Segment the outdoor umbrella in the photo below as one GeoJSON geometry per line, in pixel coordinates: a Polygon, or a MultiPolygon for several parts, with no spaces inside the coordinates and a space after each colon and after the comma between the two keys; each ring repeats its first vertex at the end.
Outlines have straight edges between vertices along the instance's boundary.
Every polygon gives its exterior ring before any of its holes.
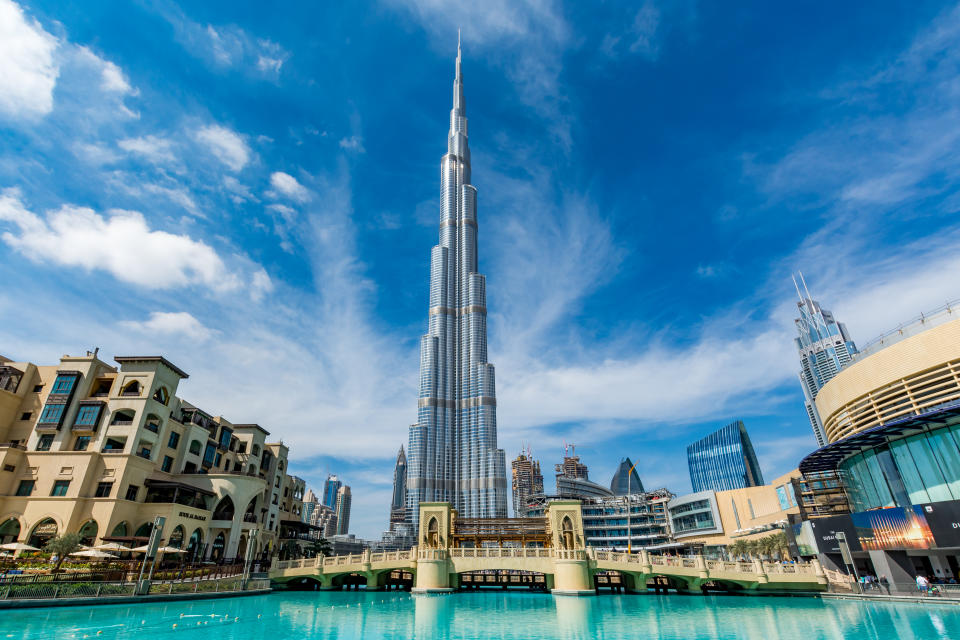
{"type": "Polygon", "coordinates": [[[92,558],[98,558],[102,559],[111,558],[116,558],[117,556],[113,554],[108,553],[95,549],[88,549],[72,553],[71,556],[78,556],[92,558]]]}
{"type": "Polygon", "coordinates": [[[98,545],[92,548],[103,551],[124,552],[130,551],[130,548],[126,546],[116,542],[111,542],[98,545]]]}
{"type": "MultiPolygon", "coordinates": [[[[167,546],[157,548],[157,554],[172,553],[187,553],[180,549],[167,546]]],[[[131,549],[130,550],[131,552],[140,553],[145,553],[149,550],[147,545],[143,545],[143,546],[131,549]]]]}
{"type": "Polygon", "coordinates": [[[39,551],[40,549],[30,545],[18,542],[12,542],[6,544],[0,545],[0,549],[3,549],[13,551],[39,551]]]}

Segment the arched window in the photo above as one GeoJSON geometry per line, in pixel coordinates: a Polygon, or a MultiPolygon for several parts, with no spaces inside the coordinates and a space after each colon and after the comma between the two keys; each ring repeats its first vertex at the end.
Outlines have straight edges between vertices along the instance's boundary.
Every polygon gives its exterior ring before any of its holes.
{"type": "Polygon", "coordinates": [[[202,447],[202,443],[198,440],[192,440],[189,446],[189,453],[196,455],[200,455],[202,447]]]}
{"type": "Polygon", "coordinates": [[[187,546],[188,556],[191,560],[195,560],[202,553],[203,541],[203,533],[201,528],[195,529],[190,538],[187,546]]]}
{"type": "Polygon", "coordinates": [[[48,541],[58,535],[58,527],[55,521],[51,518],[45,518],[36,524],[31,531],[27,544],[42,549],[48,541]]]}
{"type": "Polygon", "coordinates": [[[212,545],[212,550],[211,559],[216,560],[222,559],[225,546],[225,536],[223,532],[220,532],[215,538],[212,545]]]}
{"type": "Polygon", "coordinates": [[[111,537],[126,537],[128,534],[128,530],[129,530],[127,522],[122,521],[116,525],[111,533],[111,537]]]}
{"type": "Polygon", "coordinates": [[[261,451],[259,445],[254,444],[252,448],[251,455],[255,457],[259,456],[261,451]]]}
{"type": "Polygon", "coordinates": [[[436,517],[432,517],[428,523],[427,534],[427,546],[431,548],[439,548],[439,524],[436,517]]]}
{"type": "Polygon", "coordinates": [[[114,412],[111,421],[111,425],[132,425],[135,414],[134,410],[119,410],[114,412]]]}
{"type": "Polygon", "coordinates": [[[21,527],[19,520],[11,517],[0,525],[0,544],[5,544],[17,541],[19,538],[21,527]]]}
{"type": "Polygon", "coordinates": [[[562,522],[561,529],[563,545],[563,549],[574,549],[575,546],[574,541],[574,534],[572,521],[569,516],[565,516],[562,522]]]}
{"type": "Polygon", "coordinates": [[[81,544],[89,546],[93,545],[98,534],[99,528],[97,522],[91,519],[83,524],[78,531],[78,536],[79,534],[81,544]]]}
{"type": "Polygon", "coordinates": [[[157,388],[157,389],[153,396],[153,399],[162,404],[167,405],[169,398],[169,393],[165,387],[162,386],[157,388]]]}
{"type": "Polygon", "coordinates": [[[149,414],[145,421],[144,428],[154,433],[159,433],[162,426],[162,418],[155,414],[149,414]]]}
{"type": "Polygon", "coordinates": [[[153,527],[153,522],[144,522],[135,532],[133,537],[144,538],[149,538],[153,527]]]}
{"type": "Polygon", "coordinates": [[[121,396],[137,396],[141,395],[141,385],[139,381],[133,380],[124,387],[121,392],[121,396]]]}
{"type": "Polygon", "coordinates": [[[183,525],[178,525],[172,532],[168,541],[168,546],[180,549],[184,543],[185,531],[183,525]]]}
{"type": "Polygon", "coordinates": [[[229,496],[225,496],[217,505],[214,510],[212,520],[232,520],[234,516],[235,510],[234,504],[232,500],[229,496]]]}

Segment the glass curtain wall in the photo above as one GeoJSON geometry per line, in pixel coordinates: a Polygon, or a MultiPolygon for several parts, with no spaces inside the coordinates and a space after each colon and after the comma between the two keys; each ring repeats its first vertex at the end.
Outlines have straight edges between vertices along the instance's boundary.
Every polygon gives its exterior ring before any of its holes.
{"type": "Polygon", "coordinates": [[[839,467],[845,482],[852,509],[856,512],[879,508],[954,500],[960,500],[960,425],[954,425],[889,442],[848,458],[839,467]]]}

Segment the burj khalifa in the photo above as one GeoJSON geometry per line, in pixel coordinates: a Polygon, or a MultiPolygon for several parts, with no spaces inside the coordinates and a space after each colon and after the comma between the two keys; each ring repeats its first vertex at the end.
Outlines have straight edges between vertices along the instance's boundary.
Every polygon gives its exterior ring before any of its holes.
{"type": "Polygon", "coordinates": [[[407,494],[407,519],[417,527],[420,502],[450,501],[461,517],[490,518],[507,516],[507,488],[504,450],[497,448],[496,400],[494,366],[487,361],[487,327],[486,282],[477,265],[477,190],[471,183],[471,165],[461,67],[461,55],[459,41],[447,149],[441,163],[439,244],[431,250],[428,331],[420,340],[420,373],[417,423],[409,428],[407,494]]]}

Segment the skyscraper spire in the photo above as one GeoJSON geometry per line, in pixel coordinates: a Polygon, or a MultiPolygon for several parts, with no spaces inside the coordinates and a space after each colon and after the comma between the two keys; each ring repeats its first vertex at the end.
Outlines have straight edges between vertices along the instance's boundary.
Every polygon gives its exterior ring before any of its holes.
{"type": "Polygon", "coordinates": [[[507,517],[505,454],[497,445],[494,366],[487,362],[486,300],[485,277],[478,272],[477,217],[477,190],[471,183],[471,165],[461,66],[459,37],[447,153],[442,157],[439,242],[431,251],[430,292],[427,334],[421,337],[418,419],[409,432],[406,517],[415,527],[418,523],[420,501],[450,501],[462,517],[507,517]]]}

